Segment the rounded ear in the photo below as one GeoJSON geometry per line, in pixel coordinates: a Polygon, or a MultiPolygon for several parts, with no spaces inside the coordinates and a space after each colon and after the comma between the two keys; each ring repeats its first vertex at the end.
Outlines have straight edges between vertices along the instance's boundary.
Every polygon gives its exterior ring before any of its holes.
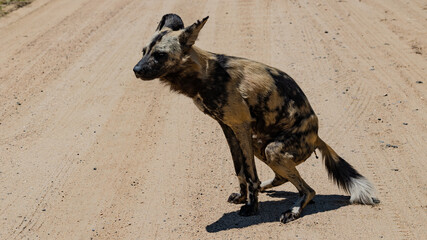
{"type": "Polygon", "coordinates": [[[208,20],[209,16],[208,16],[201,20],[202,21],[198,20],[197,22],[186,28],[185,29],[180,35],[180,43],[185,46],[189,47],[193,45],[197,39],[198,36],[200,31],[208,20]]]}
{"type": "Polygon", "coordinates": [[[176,31],[184,28],[184,24],[182,20],[178,15],[171,13],[163,16],[156,29],[156,31],[159,31],[163,29],[164,28],[168,28],[174,31],[176,31]]]}

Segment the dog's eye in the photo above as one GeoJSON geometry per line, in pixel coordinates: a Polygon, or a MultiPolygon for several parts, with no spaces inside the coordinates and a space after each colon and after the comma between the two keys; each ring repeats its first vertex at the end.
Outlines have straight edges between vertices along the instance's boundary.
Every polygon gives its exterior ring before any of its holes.
{"type": "Polygon", "coordinates": [[[152,55],[155,59],[159,61],[166,60],[168,56],[168,54],[163,52],[154,52],[152,55]]]}

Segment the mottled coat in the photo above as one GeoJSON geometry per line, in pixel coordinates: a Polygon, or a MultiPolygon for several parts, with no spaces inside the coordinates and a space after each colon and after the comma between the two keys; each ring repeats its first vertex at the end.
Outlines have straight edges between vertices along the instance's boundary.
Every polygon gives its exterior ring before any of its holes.
{"type": "Polygon", "coordinates": [[[295,167],[306,160],[317,149],[321,150],[329,174],[339,186],[351,194],[351,201],[366,204],[373,204],[379,200],[375,199],[373,186],[349,164],[336,154],[318,135],[318,120],[306,96],[294,80],[284,72],[261,63],[246,59],[208,52],[193,46],[208,17],[185,28],[179,15],[167,14],[161,20],[151,41],[143,49],[143,57],[133,69],[137,77],[144,80],[159,79],[173,90],[192,98],[196,106],[206,114],[217,120],[223,130],[230,148],[236,173],[240,184],[240,192],[231,194],[228,201],[234,203],[245,203],[239,213],[244,216],[256,214],[258,210],[258,192],[290,181],[297,189],[301,196],[295,204],[281,215],[281,221],[285,223],[300,217],[302,209],[314,198],[315,192],[301,177],[295,167]],[[275,178],[261,183],[258,178],[254,161],[255,155],[275,172],[275,178]]]}

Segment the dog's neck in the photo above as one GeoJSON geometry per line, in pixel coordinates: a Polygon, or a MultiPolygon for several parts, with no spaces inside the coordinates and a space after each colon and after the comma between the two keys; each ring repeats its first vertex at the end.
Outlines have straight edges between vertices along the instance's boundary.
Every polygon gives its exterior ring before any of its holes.
{"type": "Polygon", "coordinates": [[[195,97],[199,90],[203,88],[207,78],[210,71],[209,67],[211,66],[212,61],[216,61],[215,55],[194,46],[190,49],[188,54],[183,61],[183,64],[179,68],[172,72],[160,78],[160,80],[170,86],[172,90],[185,95],[191,98],[195,97]]]}
{"type": "Polygon", "coordinates": [[[189,52],[188,57],[189,57],[189,61],[198,65],[202,73],[203,71],[205,72],[208,70],[209,66],[209,61],[214,60],[215,60],[215,54],[205,51],[193,45],[189,52]]]}

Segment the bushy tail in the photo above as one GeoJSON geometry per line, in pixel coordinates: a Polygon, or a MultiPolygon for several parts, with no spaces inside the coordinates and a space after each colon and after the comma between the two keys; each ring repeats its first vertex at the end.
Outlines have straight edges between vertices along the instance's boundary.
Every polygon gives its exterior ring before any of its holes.
{"type": "Polygon", "coordinates": [[[329,146],[321,139],[319,137],[316,144],[318,148],[321,152],[329,175],[338,186],[351,195],[350,202],[353,203],[357,203],[373,205],[379,203],[379,200],[375,196],[375,190],[373,186],[365,177],[360,174],[347,162],[343,159],[329,146]]]}

